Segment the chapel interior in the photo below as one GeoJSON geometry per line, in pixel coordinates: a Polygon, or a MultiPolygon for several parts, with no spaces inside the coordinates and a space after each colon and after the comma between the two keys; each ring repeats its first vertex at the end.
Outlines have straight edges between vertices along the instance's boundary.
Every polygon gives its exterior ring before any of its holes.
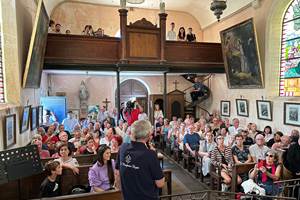
{"type": "MultiPolygon", "coordinates": [[[[108,112],[116,112],[118,121],[122,112],[122,105],[129,101],[137,101],[154,127],[156,122],[154,118],[155,106],[158,104],[165,117],[171,121],[173,116],[184,119],[188,115],[193,116],[196,121],[204,117],[220,116],[220,120],[228,119],[231,124],[236,117],[241,127],[246,127],[250,123],[255,123],[259,131],[270,125],[274,132],[279,131],[289,136],[292,131],[300,127],[300,117],[299,96],[300,92],[299,49],[299,33],[300,3],[296,0],[125,0],[0,0],[0,159],[0,172],[7,175],[0,175],[0,194],[7,194],[6,199],[32,199],[39,198],[33,188],[40,185],[40,178],[35,171],[29,177],[20,171],[10,177],[11,170],[28,169],[35,170],[19,160],[15,168],[5,160],[10,155],[5,153],[15,149],[30,145],[33,137],[45,121],[45,115],[55,110],[60,124],[70,110],[76,119],[97,118],[93,110],[103,108],[108,112]],[[242,31],[248,22],[253,35],[242,48],[241,40],[230,46],[230,38],[235,30],[242,31]],[[194,81],[195,77],[208,88],[207,96],[194,102],[190,94],[194,89],[194,81]],[[181,27],[185,28],[187,34],[190,27],[197,38],[193,41],[179,41],[178,34],[181,27]],[[101,37],[84,35],[85,25],[91,25],[95,33],[101,28],[101,37]],[[267,119],[259,110],[259,100],[270,106],[267,119]],[[60,34],[49,31],[49,20],[60,26],[60,34]],[[7,121],[11,115],[14,125],[10,139],[7,121]],[[234,56],[241,58],[239,62],[241,72],[236,72],[234,56]],[[225,7],[212,9],[213,2],[225,2],[225,7]],[[238,48],[239,56],[227,53],[229,48],[238,48]],[[168,37],[172,27],[171,23],[175,23],[173,40],[168,37]],[[24,123],[24,114],[28,108],[28,119],[24,123]],[[294,30],[293,34],[286,34],[287,30],[294,30]],[[37,115],[33,124],[33,111],[37,115]],[[296,20],[294,25],[288,25],[292,20],[296,20]],[[247,55],[251,50],[256,55],[247,55]],[[288,14],[293,11],[293,16],[288,14]],[[223,110],[226,103],[227,109],[223,110]]],[[[198,173],[197,161],[184,154],[180,156],[176,151],[169,152],[165,143],[157,143],[165,175],[169,179],[159,195],[170,195],[206,191],[210,195],[215,195],[213,190],[221,191],[221,179],[217,173],[204,176],[198,173]]],[[[120,193],[106,193],[98,197],[94,194],[83,197],[64,197],[60,199],[120,199],[120,193]]],[[[242,168],[235,168],[230,192],[236,192],[237,176],[238,170],[248,171],[253,165],[242,168]]],[[[81,178],[73,178],[72,172],[65,172],[64,176],[69,177],[63,185],[81,184],[81,178]]],[[[206,199],[199,193],[195,198],[206,199]]],[[[233,195],[226,199],[238,198],[233,195]]],[[[185,199],[194,199],[187,195],[185,199]]]]}

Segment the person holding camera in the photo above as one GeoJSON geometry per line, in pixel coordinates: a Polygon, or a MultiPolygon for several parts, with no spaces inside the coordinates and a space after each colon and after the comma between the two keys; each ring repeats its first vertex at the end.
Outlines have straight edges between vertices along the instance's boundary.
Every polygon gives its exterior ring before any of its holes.
{"type": "Polygon", "coordinates": [[[132,101],[128,101],[126,105],[126,110],[125,108],[124,113],[123,115],[129,126],[133,123],[138,120],[138,118],[139,114],[143,112],[143,108],[141,107],[137,101],[131,102],[132,101]]]}

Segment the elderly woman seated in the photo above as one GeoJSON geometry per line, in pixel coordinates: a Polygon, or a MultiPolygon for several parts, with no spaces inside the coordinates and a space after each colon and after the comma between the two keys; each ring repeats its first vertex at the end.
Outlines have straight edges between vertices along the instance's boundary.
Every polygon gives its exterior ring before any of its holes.
{"type": "Polygon", "coordinates": [[[269,150],[266,154],[266,160],[259,160],[257,164],[255,166],[253,170],[249,175],[249,178],[258,180],[256,181],[258,185],[265,189],[266,195],[270,195],[275,196],[279,194],[279,189],[278,185],[274,184],[274,181],[278,181],[280,177],[281,169],[281,165],[277,165],[277,160],[278,160],[276,152],[273,150],[269,150]]]}
{"type": "Polygon", "coordinates": [[[50,154],[48,150],[46,150],[42,149],[42,136],[38,134],[35,134],[32,139],[31,144],[33,145],[37,145],[40,157],[40,158],[44,159],[42,158],[49,158],[50,156],[50,154]]]}

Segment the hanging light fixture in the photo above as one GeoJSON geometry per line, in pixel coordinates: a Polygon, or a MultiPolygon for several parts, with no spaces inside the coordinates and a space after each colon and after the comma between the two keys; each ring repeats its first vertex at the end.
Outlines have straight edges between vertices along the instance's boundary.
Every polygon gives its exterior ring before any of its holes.
{"type": "Polygon", "coordinates": [[[126,0],[128,3],[133,4],[140,4],[144,3],[145,0],[126,0]]]}
{"type": "Polygon", "coordinates": [[[223,12],[227,7],[226,2],[228,1],[226,0],[213,0],[213,2],[211,4],[210,10],[213,11],[215,16],[217,17],[218,21],[220,21],[220,18],[223,13],[223,12]]]}

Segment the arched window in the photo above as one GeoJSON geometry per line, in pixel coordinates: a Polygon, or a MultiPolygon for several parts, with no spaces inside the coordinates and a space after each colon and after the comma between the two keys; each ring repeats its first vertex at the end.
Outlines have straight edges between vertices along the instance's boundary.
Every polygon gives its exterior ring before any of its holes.
{"type": "Polygon", "coordinates": [[[300,0],[293,0],[288,7],[284,16],[282,27],[281,64],[280,73],[280,96],[300,96],[300,0]]]}

